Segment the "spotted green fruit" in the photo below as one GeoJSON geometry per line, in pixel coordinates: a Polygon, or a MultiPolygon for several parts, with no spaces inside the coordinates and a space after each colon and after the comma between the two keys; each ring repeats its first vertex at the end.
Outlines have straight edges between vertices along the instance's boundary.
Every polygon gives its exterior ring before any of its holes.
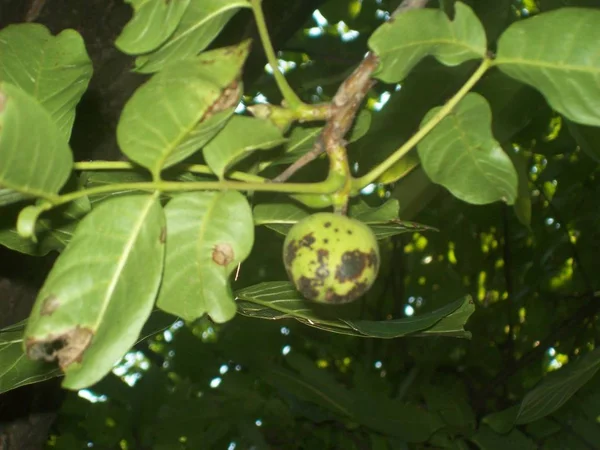
{"type": "Polygon", "coordinates": [[[316,302],[336,304],[351,302],[365,293],[376,279],[379,267],[379,251],[376,239],[369,227],[363,223],[345,216],[331,213],[316,213],[297,223],[289,232],[284,243],[283,259],[288,274],[298,291],[306,298],[316,302]]]}

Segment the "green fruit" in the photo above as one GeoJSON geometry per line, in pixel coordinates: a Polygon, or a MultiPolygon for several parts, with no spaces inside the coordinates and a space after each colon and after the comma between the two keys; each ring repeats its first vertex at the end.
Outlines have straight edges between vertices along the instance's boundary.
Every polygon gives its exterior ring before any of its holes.
{"type": "Polygon", "coordinates": [[[283,259],[288,275],[298,291],[306,298],[316,302],[337,304],[351,302],[365,293],[376,279],[379,267],[379,249],[375,236],[369,227],[361,222],[338,214],[328,213],[316,213],[302,220],[292,227],[287,236],[284,244],[283,259]]]}

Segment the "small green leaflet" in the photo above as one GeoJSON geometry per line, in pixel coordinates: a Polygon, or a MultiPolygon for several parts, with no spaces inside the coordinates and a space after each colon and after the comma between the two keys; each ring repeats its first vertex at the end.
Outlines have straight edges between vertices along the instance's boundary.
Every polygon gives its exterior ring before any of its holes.
{"type": "Polygon", "coordinates": [[[487,50],[485,30],[471,8],[459,1],[455,5],[455,16],[452,22],[441,9],[419,9],[408,11],[381,25],[371,36],[368,42],[370,49],[380,58],[380,65],[375,76],[385,82],[394,83],[403,80],[412,69],[426,56],[433,55],[443,64],[450,66],[455,66],[469,60],[483,58],[487,50]]]}
{"type": "Polygon", "coordinates": [[[494,63],[499,69],[508,75],[539,90],[554,109],[574,122],[586,125],[600,126],[600,91],[597,87],[600,83],[600,57],[596,44],[600,39],[600,11],[595,9],[577,8],[560,8],[554,11],[540,14],[532,18],[515,22],[503,33],[498,42],[497,56],[494,63]]]}
{"type": "Polygon", "coordinates": [[[234,115],[224,128],[203,149],[203,153],[206,163],[221,180],[229,168],[256,150],[273,148],[287,141],[282,134],[280,129],[267,120],[258,119],[245,116],[234,115]]]}
{"type": "Polygon", "coordinates": [[[117,129],[117,140],[121,149],[130,159],[149,169],[154,176],[158,176],[161,170],[180,162],[197,151],[220,131],[230,117],[241,96],[241,83],[237,81],[243,64],[248,53],[249,41],[236,46],[219,49],[204,53],[199,56],[174,63],[155,75],[137,90],[124,107],[117,129]]]}
{"type": "Polygon", "coordinates": [[[464,331],[463,326],[474,310],[473,302],[468,298],[453,302],[435,311],[413,317],[383,321],[352,320],[324,318],[319,316],[313,309],[311,303],[303,299],[290,282],[277,281],[261,283],[236,292],[236,296],[240,313],[245,316],[271,320],[293,318],[309,326],[336,333],[362,337],[393,338],[408,335],[445,335],[459,337],[470,338],[470,333],[464,331]],[[460,317],[461,323],[456,322],[456,317],[460,317]],[[460,313],[453,316],[456,311],[460,313]]]}
{"type": "Polygon", "coordinates": [[[166,1],[162,0],[124,0],[134,8],[134,16],[126,25],[114,43],[122,52],[130,54],[143,54],[154,50],[163,43],[173,34],[191,0],[166,1]]]}
{"type": "Polygon", "coordinates": [[[78,226],[70,243],[59,257],[39,293],[28,322],[24,339],[25,350],[31,359],[52,361],[57,359],[65,375],[63,386],[70,389],[80,389],[92,385],[104,377],[137,340],[144,324],[151,312],[157,294],[163,268],[165,223],[162,209],[157,194],[119,197],[106,201],[84,218],[78,226]]]}
{"type": "Polygon", "coordinates": [[[167,245],[165,270],[157,304],[160,309],[190,321],[207,314],[216,322],[222,323],[232,319],[237,311],[230,285],[229,278],[232,272],[250,253],[254,240],[254,228],[251,209],[245,197],[236,191],[204,192],[177,195],[167,204],[165,211],[167,222],[167,245]]]}
{"type": "MultiPolygon", "coordinates": [[[[49,30],[43,25],[30,23],[10,25],[0,31],[0,82],[9,82],[19,87],[36,99],[50,114],[51,118],[56,122],[60,134],[69,139],[75,116],[75,107],[86,90],[92,75],[93,69],[82,38],[76,31],[69,29],[63,31],[56,36],[52,36],[49,30]]],[[[34,123],[32,118],[29,123],[34,123]]]]}
{"type": "MultiPolygon", "coordinates": [[[[451,113],[443,119],[418,145],[418,151],[422,167],[432,181],[445,187],[456,197],[466,202],[474,204],[485,204],[500,200],[513,205],[517,196],[518,180],[516,171],[509,157],[494,138],[491,132],[491,110],[485,98],[475,93],[470,93],[465,96],[451,113]]],[[[423,120],[422,125],[428,122],[440,108],[433,108],[423,120]]]]}
{"type": "Polygon", "coordinates": [[[55,121],[47,111],[37,100],[15,85],[0,81],[0,162],[0,187],[7,188],[24,194],[48,199],[53,197],[67,181],[72,169],[73,159],[65,134],[60,131],[55,121]],[[35,124],[35,133],[31,132],[32,124],[35,124]]]}
{"type": "MultiPolygon", "coordinates": [[[[171,63],[197,55],[205,49],[221,31],[234,14],[242,8],[250,8],[249,0],[195,0],[190,2],[174,32],[170,36],[162,45],[153,51],[136,58],[136,71],[143,73],[153,73],[161,70],[171,63]]],[[[173,1],[169,3],[178,3],[178,1],[173,1]]]]}

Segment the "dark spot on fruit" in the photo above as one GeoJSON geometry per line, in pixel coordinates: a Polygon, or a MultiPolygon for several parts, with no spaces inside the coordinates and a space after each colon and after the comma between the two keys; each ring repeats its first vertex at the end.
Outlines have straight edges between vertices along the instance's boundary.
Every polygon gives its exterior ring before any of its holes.
{"type": "Polygon", "coordinates": [[[44,299],[41,309],[40,314],[44,316],[52,315],[60,305],[60,301],[53,293],[44,299]]]}
{"type": "Polygon", "coordinates": [[[300,246],[305,247],[312,249],[312,245],[316,240],[314,237],[312,232],[303,237],[300,242],[300,246]]]}
{"type": "Polygon", "coordinates": [[[372,250],[367,257],[367,264],[370,268],[372,266],[376,268],[377,270],[378,264],[378,258],[376,252],[373,250],[372,250]]]}
{"type": "Polygon", "coordinates": [[[285,266],[290,268],[292,264],[296,257],[297,252],[299,247],[297,241],[295,240],[291,240],[285,250],[284,261],[285,266]]]}
{"type": "Polygon", "coordinates": [[[323,281],[329,276],[328,261],[329,251],[320,248],[317,252],[317,256],[319,265],[316,271],[316,276],[323,281]]]}
{"type": "Polygon", "coordinates": [[[325,222],[324,225],[325,228],[329,228],[331,226],[331,222],[325,222]]]}
{"type": "Polygon", "coordinates": [[[336,227],[334,230],[335,233],[338,233],[339,231],[338,227],[337,229],[336,227]]]}
{"type": "Polygon", "coordinates": [[[232,262],[234,258],[234,254],[233,249],[230,244],[217,244],[213,249],[212,256],[212,260],[217,264],[222,266],[226,266],[232,262]]]}
{"type": "Polygon", "coordinates": [[[326,294],[326,299],[327,303],[334,304],[338,304],[349,303],[363,295],[368,290],[367,283],[357,283],[346,295],[342,295],[336,294],[332,288],[329,288],[326,294]]]}
{"type": "Polygon", "coordinates": [[[372,256],[356,250],[346,252],[342,255],[341,262],[336,271],[335,277],[338,281],[343,282],[356,279],[360,277],[365,269],[369,264],[371,257],[372,256]]]}
{"type": "Polygon", "coordinates": [[[315,288],[313,280],[310,279],[302,275],[298,281],[297,287],[300,293],[305,297],[309,299],[313,299],[318,297],[318,290],[315,288]]]}
{"type": "Polygon", "coordinates": [[[164,244],[166,241],[166,231],[167,233],[166,227],[163,226],[161,229],[159,240],[161,244],[164,244]]]}
{"type": "Polygon", "coordinates": [[[350,230],[347,230],[348,235],[352,235],[353,234],[352,230],[348,229],[350,230]]]}
{"type": "Polygon", "coordinates": [[[328,244],[329,240],[328,239],[324,239],[324,243],[327,244],[328,244]]]}

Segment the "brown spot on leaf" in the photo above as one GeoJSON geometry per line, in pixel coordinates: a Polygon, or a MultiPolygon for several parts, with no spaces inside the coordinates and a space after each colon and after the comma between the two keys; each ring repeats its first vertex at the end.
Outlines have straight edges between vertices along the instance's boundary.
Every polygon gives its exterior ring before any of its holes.
{"type": "Polygon", "coordinates": [[[161,244],[164,244],[166,241],[166,237],[167,231],[165,226],[164,225],[161,229],[159,240],[161,244]]]}
{"type": "Polygon", "coordinates": [[[227,109],[235,106],[239,103],[239,99],[242,93],[241,83],[237,79],[228,86],[223,90],[220,96],[211,106],[207,111],[203,117],[202,121],[204,121],[216,114],[227,109]]]}
{"type": "Polygon", "coordinates": [[[88,328],[78,326],[73,329],[67,331],[59,335],[50,335],[43,339],[38,340],[34,338],[29,338],[26,343],[27,354],[31,359],[38,360],[53,361],[57,360],[61,369],[64,370],[74,362],[81,362],[85,351],[89,346],[92,340],[94,333],[88,328]]]}
{"type": "Polygon", "coordinates": [[[43,301],[40,313],[43,316],[47,316],[51,315],[60,306],[60,302],[57,297],[53,294],[51,294],[43,300],[43,301]]]}
{"type": "Polygon", "coordinates": [[[4,111],[6,103],[7,103],[7,95],[2,92],[0,92],[0,113],[2,113],[4,111]]]}
{"type": "Polygon", "coordinates": [[[215,263],[219,265],[225,266],[231,263],[234,259],[234,255],[233,248],[228,244],[217,244],[213,249],[212,258],[215,263]]]}

